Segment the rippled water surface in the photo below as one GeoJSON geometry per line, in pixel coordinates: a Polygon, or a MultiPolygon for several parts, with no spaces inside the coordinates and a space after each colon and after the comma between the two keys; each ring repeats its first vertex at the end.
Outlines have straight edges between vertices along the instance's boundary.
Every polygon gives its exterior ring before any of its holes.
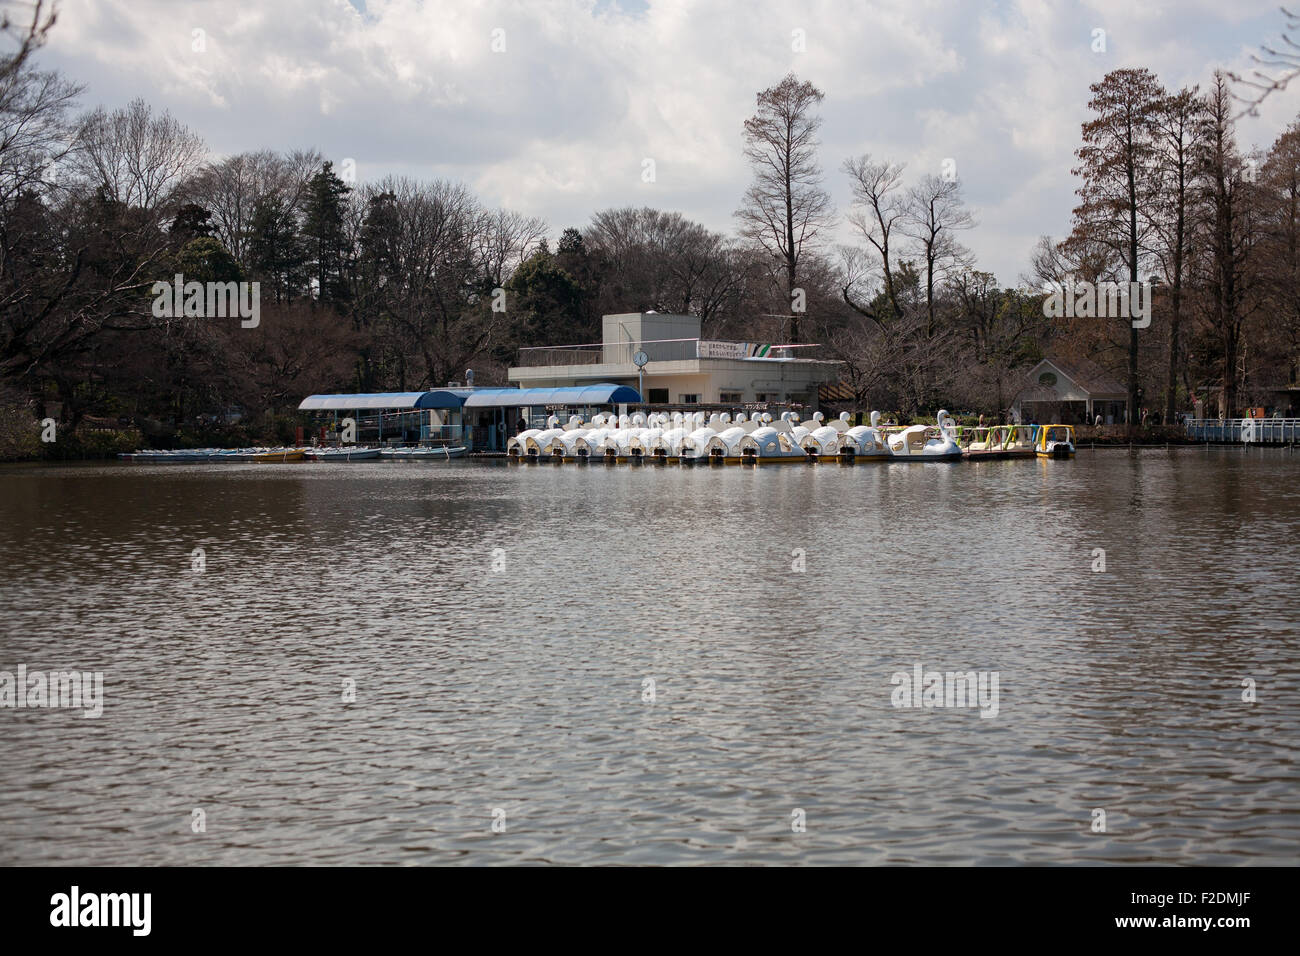
{"type": "Polygon", "coordinates": [[[0,481],[0,669],[103,671],[104,712],[0,708],[0,863],[178,864],[389,863],[1294,863],[1300,838],[1300,612],[1296,598],[1300,452],[1191,449],[1081,452],[1076,461],[742,468],[514,466],[503,463],[4,467],[0,481]],[[984,719],[977,708],[894,708],[892,674],[923,669],[998,672],[998,715],[984,719]],[[1105,549],[1106,571],[1093,573],[1095,548],[1105,549]],[[206,555],[202,574],[190,568],[194,548],[206,555]],[[1093,832],[1095,809],[1105,810],[1106,832],[1093,832]]]}

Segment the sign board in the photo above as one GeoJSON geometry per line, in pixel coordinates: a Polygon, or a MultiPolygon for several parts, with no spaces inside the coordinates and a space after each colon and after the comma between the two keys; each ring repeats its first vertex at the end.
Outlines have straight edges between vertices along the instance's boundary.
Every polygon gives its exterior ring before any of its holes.
{"type": "Polygon", "coordinates": [[[697,358],[728,359],[741,359],[761,357],[768,357],[772,345],[766,343],[732,342],[697,340],[697,358]]]}

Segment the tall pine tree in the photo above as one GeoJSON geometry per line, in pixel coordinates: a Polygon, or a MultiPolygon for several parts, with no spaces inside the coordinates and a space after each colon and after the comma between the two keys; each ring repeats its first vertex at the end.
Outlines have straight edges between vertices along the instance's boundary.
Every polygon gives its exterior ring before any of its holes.
{"type": "Polygon", "coordinates": [[[319,172],[309,181],[305,198],[302,232],[316,285],[315,295],[320,302],[340,302],[347,298],[347,265],[348,251],[344,225],[344,208],[350,189],[334,172],[331,162],[326,161],[319,172]]]}

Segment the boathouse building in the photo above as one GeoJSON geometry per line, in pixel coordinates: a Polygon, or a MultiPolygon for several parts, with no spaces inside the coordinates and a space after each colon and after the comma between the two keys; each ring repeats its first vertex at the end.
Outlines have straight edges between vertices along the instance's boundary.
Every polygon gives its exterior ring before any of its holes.
{"type": "Polygon", "coordinates": [[[518,365],[508,370],[508,380],[522,387],[575,387],[593,383],[619,383],[640,391],[648,404],[659,407],[718,406],[735,409],[748,405],[800,407],[806,415],[818,409],[818,386],[840,379],[840,362],[800,357],[815,346],[707,340],[701,337],[701,320],[698,316],[648,312],[604,315],[601,343],[520,348],[518,365]]]}
{"type": "Polygon", "coordinates": [[[1095,364],[1084,360],[1067,361],[1057,358],[1046,358],[1039,362],[1027,375],[1023,386],[1013,399],[1011,410],[1013,420],[1023,423],[1091,424],[1100,415],[1104,424],[1121,424],[1126,421],[1127,395],[1125,387],[1095,364]]]}
{"type": "Polygon", "coordinates": [[[539,425],[551,414],[578,414],[587,420],[598,411],[628,412],[628,406],[727,408],[796,406],[807,416],[818,409],[818,387],[838,381],[841,363],[800,357],[811,346],[702,340],[699,317],[650,312],[604,315],[602,343],[522,348],[518,365],[508,370],[509,388],[446,387],[420,392],[309,395],[298,409],[313,414],[313,437],[336,440],[345,419],[353,421],[356,442],[465,445],[472,450],[504,451],[507,439],[517,433],[519,424],[539,425]]]}

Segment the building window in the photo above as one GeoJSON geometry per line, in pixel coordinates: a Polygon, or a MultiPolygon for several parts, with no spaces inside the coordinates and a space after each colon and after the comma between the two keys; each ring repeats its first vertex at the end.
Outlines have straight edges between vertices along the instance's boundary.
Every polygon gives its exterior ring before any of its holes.
{"type": "Polygon", "coordinates": [[[1050,372],[1044,372],[1039,377],[1039,384],[1040,384],[1046,387],[1054,387],[1057,383],[1057,379],[1056,375],[1050,372]]]}
{"type": "Polygon", "coordinates": [[[667,404],[669,401],[669,390],[665,388],[652,388],[648,390],[648,402],[652,404],[667,404]]]}
{"type": "Polygon", "coordinates": [[[729,403],[739,403],[743,402],[743,392],[737,391],[721,391],[719,394],[719,402],[724,404],[729,403]]]}
{"type": "Polygon", "coordinates": [[[697,392],[692,394],[683,394],[679,395],[679,404],[699,404],[700,400],[700,396],[697,392]]]}

